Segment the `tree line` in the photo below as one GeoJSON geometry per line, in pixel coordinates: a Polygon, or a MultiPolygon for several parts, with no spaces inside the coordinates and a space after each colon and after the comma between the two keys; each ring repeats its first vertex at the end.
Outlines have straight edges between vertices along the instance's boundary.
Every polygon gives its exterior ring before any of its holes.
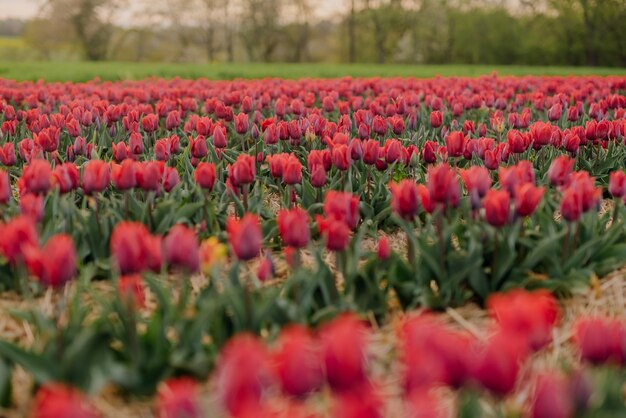
{"type": "Polygon", "coordinates": [[[119,0],[43,0],[40,14],[24,26],[23,37],[44,59],[57,59],[64,54],[91,60],[206,62],[319,62],[400,63],[520,64],[626,66],[626,1],[617,0],[337,0],[334,8],[326,5],[322,16],[317,0],[141,0],[130,2],[119,0]]]}

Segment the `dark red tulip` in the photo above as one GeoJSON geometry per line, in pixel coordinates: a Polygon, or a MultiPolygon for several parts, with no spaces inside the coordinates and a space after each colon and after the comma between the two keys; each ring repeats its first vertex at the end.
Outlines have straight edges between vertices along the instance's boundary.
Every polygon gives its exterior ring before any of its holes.
{"type": "Polygon", "coordinates": [[[314,187],[319,188],[323,187],[326,183],[327,178],[326,177],[326,171],[325,171],[323,166],[321,165],[315,165],[311,174],[311,185],[314,187]]]}
{"type": "Polygon", "coordinates": [[[378,115],[377,115],[373,118],[372,125],[372,129],[376,134],[381,135],[381,136],[386,134],[388,128],[387,121],[382,117],[378,115]]]}
{"type": "Polygon", "coordinates": [[[165,126],[168,131],[171,131],[176,129],[180,127],[181,119],[180,112],[175,110],[170,112],[169,112],[166,118],[165,126]]]}
{"type": "Polygon", "coordinates": [[[256,275],[258,280],[261,282],[265,282],[275,276],[275,267],[271,256],[268,252],[261,260],[257,269],[256,275]]]}
{"type": "Polygon", "coordinates": [[[165,138],[166,139],[161,139],[157,140],[154,147],[155,158],[160,161],[168,161],[170,157],[170,143],[169,139],[165,138]]]}
{"type": "Polygon", "coordinates": [[[280,235],[284,243],[288,246],[296,248],[303,248],[307,246],[310,238],[309,223],[309,216],[307,211],[297,207],[289,210],[279,210],[277,214],[277,222],[280,235]]]}
{"type": "Polygon", "coordinates": [[[226,228],[229,242],[233,252],[239,260],[246,261],[254,258],[259,255],[263,239],[260,225],[258,217],[252,213],[247,213],[239,220],[233,217],[228,218],[226,224],[226,228]]]}
{"type": "Polygon", "coordinates": [[[198,240],[194,230],[182,224],[177,224],[172,227],[163,241],[163,254],[167,263],[171,267],[180,269],[188,273],[194,273],[199,270],[200,261],[198,240]]]}
{"type": "Polygon", "coordinates": [[[194,178],[196,183],[202,188],[209,191],[213,189],[216,179],[216,172],[215,165],[211,163],[200,162],[196,168],[194,174],[194,178]]]}
{"type": "Polygon", "coordinates": [[[567,135],[566,134],[563,145],[567,151],[574,155],[578,153],[580,144],[581,141],[579,136],[575,134],[571,133],[567,135]]]}
{"type": "Polygon", "coordinates": [[[437,159],[436,155],[437,143],[432,141],[426,141],[422,150],[422,159],[426,164],[430,164],[435,163],[437,159]]]}
{"type": "Polygon", "coordinates": [[[120,141],[117,145],[114,141],[112,144],[112,149],[113,157],[117,162],[121,162],[126,159],[130,157],[131,155],[130,149],[124,142],[120,141]]]}
{"type": "Polygon", "coordinates": [[[398,183],[392,182],[390,186],[392,198],[391,206],[393,211],[402,218],[408,220],[412,220],[417,215],[418,205],[418,198],[417,187],[414,181],[409,179],[405,179],[398,183]]]}
{"type": "Polygon", "coordinates": [[[351,391],[335,394],[332,412],[332,417],[351,418],[383,418],[384,404],[383,400],[374,387],[367,384],[363,384],[351,391]]]}
{"type": "Polygon", "coordinates": [[[507,144],[509,145],[511,152],[516,154],[520,154],[526,151],[528,144],[524,137],[522,133],[516,130],[512,129],[507,132],[507,144]]]}

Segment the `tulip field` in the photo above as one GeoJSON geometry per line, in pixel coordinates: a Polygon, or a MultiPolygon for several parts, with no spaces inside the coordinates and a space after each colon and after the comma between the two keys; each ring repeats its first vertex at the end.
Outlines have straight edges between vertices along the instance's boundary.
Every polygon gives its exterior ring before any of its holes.
{"type": "Polygon", "coordinates": [[[276,78],[223,81],[152,78],[138,81],[26,82],[0,80],[0,416],[93,418],[128,416],[170,418],[225,417],[387,418],[502,417],[560,418],[626,416],[626,109],[626,76],[493,76],[481,77],[285,79],[276,78]]]}

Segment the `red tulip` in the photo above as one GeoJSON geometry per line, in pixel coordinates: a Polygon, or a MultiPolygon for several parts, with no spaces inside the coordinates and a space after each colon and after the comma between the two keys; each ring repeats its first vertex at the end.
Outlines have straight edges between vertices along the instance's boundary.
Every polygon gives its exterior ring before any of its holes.
{"type": "Polygon", "coordinates": [[[235,130],[238,134],[242,135],[249,131],[249,117],[247,114],[243,113],[238,113],[240,114],[235,115],[234,120],[235,130]]]}
{"type": "Polygon", "coordinates": [[[15,165],[16,161],[16,157],[14,144],[11,142],[6,142],[0,149],[0,163],[6,166],[11,166],[15,165]]]}
{"type": "Polygon", "coordinates": [[[34,194],[46,194],[51,187],[52,179],[52,170],[50,165],[46,160],[40,159],[33,159],[30,164],[24,167],[22,177],[26,190],[34,194]]]}
{"type": "Polygon", "coordinates": [[[545,192],[545,187],[537,187],[531,183],[525,183],[517,186],[516,185],[514,197],[516,211],[519,216],[525,217],[533,214],[542,199],[545,192]]]}
{"type": "Polygon", "coordinates": [[[163,244],[163,250],[165,258],[169,266],[181,269],[189,273],[195,273],[199,268],[200,259],[198,242],[196,234],[194,230],[182,224],[177,224],[172,227],[165,238],[163,244]]]}
{"type": "Polygon", "coordinates": [[[170,157],[170,141],[166,138],[164,139],[160,139],[156,141],[154,148],[155,158],[160,161],[168,161],[170,157]]]}
{"type": "Polygon", "coordinates": [[[44,211],[44,200],[43,196],[30,193],[26,193],[21,196],[19,200],[20,212],[23,215],[30,217],[33,221],[38,222],[43,219],[44,211]]]}
{"type": "Polygon", "coordinates": [[[448,134],[445,139],[447,149],[449,157],[458,157],[462,156],[464,151],[465,145],[465,137],[463,132],[457,131],[453,131],[448,134]]]}
{"type": "Polygon", "coordinates": [[[528,147],[528,143],[525,139],[522,133],[516,130],[512,129],[507,132],[507,143],[509,146],[512,153],[520,154],[526,151],[527,147],[528,147]]]}
{"type": "Polygon", "coordinates": [[[353,391],[340,393],[335,396],[332,412],[332,417],[351,418],[383,418],[384,403],[380,396],[372,386],[364,384],[353,391]]]}
{"type": "Polygon", "coordinates": [[[331,251],[344,251],[348,246],[350,238],[350,228],[344,221],[333,218],[325,218],[319,215],[316,215],[316,220],[320,234],[324,237],[326,244],[326,248],[331,251]]]}
{"type": "Polygon", "coordinates": [[[118,293],[121,299],[133,304],[134,307],[141,309],[145,307],[146,296],[144,291],[142,277],[137,274],[132,275],[121,276],[118,283],[118,293]]]}
{"type": "Polygon", "coordinates": [[[562,115],[563,109],[562,105],[559,103],[555,103],[557,104],[552,105],[548,111],[548,119],[551,121],[558,121],[562,115]]]}
{"type": "Polygon", "coordinates": [[[256,274],[259,281],[264,282],[272,278],[275,274],[275,267],[272,259],[270,254],[268,252],[262,259],[258,266],[256,274]]]}
{"type": "Polygon", "coordinates": [[[278,381],[283,392],[291,396],[302,397],[319,389],[323,382],[322,356],[317,342],[307,328],[300,325],[293,325],[283,329],[277,341],[277,347],[272,356],[272,365],[278,381]]]}
{"type": "Polygon", "coordinates": [[[229,242],[234,253],[239,260],[246,261],[255,258],[260,252],[263,239],[258,217],[252,213],[247,213],[239,220],[233,217],[227,218],[226,227],[229,242]]]}
{"type": "Polygon", "coordinates": [[[137,182],[136,175],[136,168],[135,161],[130,159],[126,159],[119,165],[111,162],[112,168],[111,179],[114,186],[117,190],[122,191],[128,190],[134,188],[137,182]]]}
{"type": "Polygon", "coordinates": [[[226,128],[219,125],[217,125],[214,130],[213,133],[212,140],[213,138],[213,143],[215,147],[221,149],[226,148],[228,144],[227,141],[226,128]]]}
{"type": "Polygon", "coordinates": [[[391,254],[391,250],[389,242],[387,238],[388,237],[381,237],[378,242],[377,252],[377,256],[379,260],[384,261],[388,260],[390,258],[391,254]]]}
{"type": "Polygon", "coordinates": [[[144,224],[133,222],[120,222],[114,228],[111,236],[110,245],[110,250],[114,263],[122,275],[126,275],[140,273],[147,268],[157,271],[160,270],[161,260],[160,240],[152,238],[144,224]]]}
{"type": "Polygon", "coordinates": [[[626,324],[622,321],[599,317],[580,318],[576,324],[574,340],[583,360],[593,364],[602,364],[609,363],[626,364],[626,324]]]}
{"type": "Polygon", "coordinates": [[[371,165],[375,164],[379,157],[380,149],[380,145],[378,141],[373,139],[369,139],[364,141],[363,148],[364,146],[363,155],[363,160],[365,164],[371,165]]]}
{"type": "Polygon", "coordinates": [[[279,210],[277,216],[277,222],[280,235],[284,243],[288,246],[296,248],[302,248],[306,247],[310,239],[309,224],[309,216],[307,211],[297,207],[289,210],[279,210]]]}
{"type": "Polygon", "coordinates": [[[343,392],[356,388],[366,381],[366,351],[368,332],[363,322],[351,314],[345,314],[336,318],[324,326],[320,332],[321,346],[328,384],[334,391],[343,392]]]}
{"type": "Polygon", "coordinates": [[[583,210],[583,201],[581,193],[577,190],[573,188],[568,188],[563,194],[561,199],[560,210],[563,218],[569,222],[575,222],[579,220],[582,214],[583,210]]]}
{"type": "Polygon", "coordinates": [[[430,115],[430,123],[431,127],[435,128],[439,128],[443,123],[443,116],[441,112],[439,111],[432,111],[430,115]]]}
{"type": "Polygon", "coordinates": [[[561,186],[567,183],[570,173],[571,175],[575,160],[565,156],[559,156],[552,162],[548,170],[548,175],[550,182],[553,186],[561,186]]]}
{"type": "Polygon", "coordinates": [[[567,115],[567,120],[571,122],[575,122],[578,121],[579,117],[579,111],[577,107],[575,106],[568,108],[567,115]]]}
{"type": "Polygon", "coordinates": [[[159,384],[155,402],[155,412],[156,418],[201,418],[205,416],[200,405],[200,396],[197,382],[188,377],[181,377],[177,378],[171,378],[159,384]]]}
{"type": "Polygon", "coordinates": [[[142,127],[145,132],[149,133],[149,134],[154,132],[158,129],[159,123],[159,119],[157,115],[153,114],[149,114],[145,116],[144,116],[141,122],[142,122],[142,127]]]}
{"type": "Polygon", "coordinates": [[[468,169],[460,169],[459,173],[467,191],[470,196],[471,203],[473,208],[478,208],[480,205],[480,201],[485,195],[491,186],[492,182],[489,172],[486,168],[478,166],[473,166],[468,169]]]}
{"type": "Polygon", "coordinates": [[[27,247],[24,252],[24,256],[27,268],[32,275],[38,278],[39,282],[45,286],[58,287],[73,279],[76,273],[77,256],[72,239],[69,235],[63,234],[58,234],[50,238],[44,247],[40,249],[36,247],[27,247]]]}
{"type": "Polygon", "coordinates": [[[180,127],[181,119],[180,112],[176,110],[175,110],[168,113],[166,119],[165,126],[168,131],[171,131],[176,129],[180,127]]]}
{"type": "Polygon", "coordinates": [[[574,415],[574,401],[571,396],[568,383],[563,377],[555,374],[544,373],[537,377],[531,402],[531,409],[530,418],[572,418],[574,415]]]}
{"type": "Polygon", "coordinates": [[[503,226],[508,222],[510,207],[510,196],[508,192],[503,190],[489,190],[486,195],[483,201],[483,205],[485,210],[485,217],[488,223],[494,226],[499,227],[503,226]]]}
{"type": "Polygon", "coordinates": [[[216,172],[215,165],[212,163],[200,162],[196,168],[194,174],[194,178],[196,183],[202,188],[209,191],[213,189],[216,179],[216,172]]]}
{"type": "Polygon", "coordinates": [[[23,259],[24,250],[29,247],[37,247],[39,238],[34,220],[29,217],[23,216],[18,216],[11,219],[8,223],[4,224],[0,223],[0,254],[13,266],[23,259]]]}
{"type": "Polygon", "coordinates": [[[296,156],[291,153],[286,159],[284,163],[283,174],[283,180],[285,184],[290,185],[299,184],[302,180],[302,165],[296,156]]]}
{"type": "Polygon", "coordinates": [[[426,164],[430,164],[435,163],[437,159],[436,155],[437,143],[432,141],[426,141],[422,150],[422,159],[426,164]]]}
{"type": "Polygon", "coordinates": [[[313,187],[319,188],[323,187],[326,183],[327,178],[326,177],[326,172],[324,169],[323,165],[317,165],[313,167],[313,171],[311,173],[311,178],[310,180],[313,187]]]}
{"type": "Polygon", "coordinates": [[[69,193],[69,192],[78,188],[80,176],[77,167],[72,163],[64,163],[66,164],[57,165],[53,171],[52,184],[56,187],[58,187],[61,194],[69,193]]]}
{"type": "Polygon", "coordinates": [[[268,366],[269,362],[268,355],[263,345],[252,335],[243,333],[237,335],[229,340],[224,347],[216,364],[218,365],[216,373],[218,396],[221,402],[231,415],[237,416],[248,408],[254,408],[258,409],[263,391],[268,385],[271,374],[268,366]]]}
{"type": "Polygon", "coordinates": [[[332,164],[340,170],[344,171],[348,169],[352,161],[351,160],[348,146],[344,144],[337,144],[332,147],[332,164]]]}
{"type": "Polygon", "coordinates": [[[144,142],[141,133],[135,131],[130,134],[129,141],[129,147],[130,153],[134,156],[140,156],[144,151],[144,142]]]}
{"type": "Polygon", "coordinates": [[[398,183],[392,182],[390,186],[391,188],[392,199],[391,206],[394,212],[400,217],[411,221],[416,216],[418,208],[418,196],[416,183],[409,179],[405,179],[398,183]]]}
{"type": "Polygon", "coordinates": [[[619,170],[610,173],[608,190],[614,198],[621,198],[626,197],[626,174],[623,170],[619,170]]]}
{"type": "Polygon", "coordinates": [[[372,130],[379,135],[383,135],[386,134],[388,128],[387,123],[387,121],[382,117],[378,115],[377,115],[373,118],[372,125],[372,130]]]}
{"type": "Polygon", "coordinates": [[[500,396],[505,396],[514,390],[522,362],[527,358],[527,346],[521,336],[513,333],[499,332],[488,340],[479,350],[476,354],[475,360],[472,364],[473,368],[472,374],[476,380],[484,388],[490,391],[495,395],[500,396]]]}
{"type": "Polygon", "coordinates": [[[501,329],[524,337],[532,350],[537,351],[546,345],[552,339],[552,330],[558,319],[558,307],[555,299],[549,291],[539,290],[533,292],[517,289],[506,293],[494,294],[487,299],[487,306],[490,314],[498,323],[501,329]]]}
{"type": "Polygon", "coordinates": [[[359,197],[347,192],[329,191],[327,192],[324,199],[323,211],[326,217],[342,221],[351,229],[355,229],[358,223],[360,215],[359,212],[359,197]]]}
{"type": "MultiPolygon", "coordinates": [[[[232,176],[235,183],[240,186],[241,185],[249,184],[254,182],[256,174],[254,157],[246,154],[240,154],[234,164],[231,166],[232,170],[232,176]]],[[[229,176],[231,173],[229,170],[229,176]]]]}
{"type": "Polygon", "coordinates": [[[160,190],[162,182],[165,166],[164,162],[158,161],[144,161],[144,162],[135,164],[137,184],[141,189],[147,192],[153,191],[158,194],[160,190]]]}
{"type": "Polygon", "coordinates": [[[164,169],[163,178],[163,187],[166,192],[171,192],[174,187],[180,183],[180,179],[178,171],[175,167],[167,167],[167,165],[164,169]]]}
{"type": "Polygon", "coordinates": [[[105,162],[101,160],[90,160],[85,165],[83,171],[82,187],[85,194],[91,195],[91,194],[103,191],[104,189],[108,187],[110,180],[110,166],[105,162]]]}
{"type": "Polygon", "coordinates": [[[195,138],[189,137],[190,152],[192,156],[198,159],[202,159],[208,155],[208,150],[207,143],[205,137],[200,135],[195,138]]]}
{"type": "Polygon", "coordinates": [[[34,400],[30,416],[33,418],[57,418],[61,417],[82,418],[97,418],[101,416],[83,395],[77,390],[59,383],[49,383],[39,388],[34,400]]]}
{"type": "Polygon", "coordinates": [[[5,170],[0,169],[0,204],[7,204],[11,198],[12,194],[11,190],[11,186],[9,174],[5,170]]]}
{"type": "Polygon", "coordinates": [[[385,158],[385,161],[389,164],[396,162],[401,158],[402,148],[400,141],[394,139],[390,139],[385,142],[382,152],[385,158]]]}
{"type": "Polygon", "coordinates": [[[431,199],[436,203],[446,204],[452,207],[456,207],[458,205],[460,197],[460,188],[456,173],[452,170],[448,164],[444,163],[429,168],[427,174],[427,185],[430,196],[431,199]]]}
{"type": "Polygon", "coordinates": [[[126,159],[130,157],[131,154],[130,149],[124,142],[120,141],[117,145],[114,141],[112,144],[112,149],[113,157],[117,162],[121,162],[126,159]]]}

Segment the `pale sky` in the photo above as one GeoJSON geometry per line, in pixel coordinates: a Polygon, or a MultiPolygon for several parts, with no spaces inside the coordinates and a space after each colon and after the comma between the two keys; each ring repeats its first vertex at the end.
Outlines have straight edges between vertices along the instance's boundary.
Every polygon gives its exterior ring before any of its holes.
{"type": "MultiPolygon", "coordinates": [[[[0,19],[13,18],[27,19],[32,17],[37,13],[39,1],[37,0],[0,0],[0,19]]],[[[329,17],[338,12],[342,13],[347,10],[347,3],[343,0],[315,0],[312,4],[316,4],[315,15],[319,17],[329,17]]],[[[132,0],[128,2],[132,4],[132,0]]]]}

